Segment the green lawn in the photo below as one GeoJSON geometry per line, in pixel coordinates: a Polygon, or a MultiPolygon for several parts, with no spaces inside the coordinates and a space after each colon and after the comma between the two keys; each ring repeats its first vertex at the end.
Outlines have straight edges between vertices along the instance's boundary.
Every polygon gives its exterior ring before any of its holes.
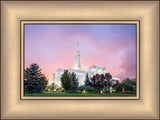
{"type": "Polygon", "coordinates": [[[88,93],[84,94],[80,93],[25,93],[24,97],[25,96],[136,96],[136,94],[132,94],[118,93],[111,93],[113,94],[106,93],[102,94],[94,93],[88,93]]]}

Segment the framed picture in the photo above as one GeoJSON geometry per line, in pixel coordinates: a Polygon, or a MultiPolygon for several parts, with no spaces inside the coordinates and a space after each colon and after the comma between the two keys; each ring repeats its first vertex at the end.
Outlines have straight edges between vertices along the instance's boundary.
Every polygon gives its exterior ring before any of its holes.
{"type": "Polygon", "coordinates": [[[22,50],[21,57],[22,68],[21,83],[21,98],[24,99],[139,99],[139,27],[140,21],[101,21],[96,21],[21,21],[21,52],[22,50]],[[46,80],[40,80],[39,74],[39,70],[44,71],[45,72],[46,80]],[[37,67],[36,70],[31,68],[37,67]],[[43,59],[44,57],[46,62],[41,62],[45,60],[43,59]],[[87,64],[83,65],[83,62],[87,64]],[[41,70],[40,67],[44,67],[41,70]],[[62,66],[64,68],[59,68],[62,66]],[[106,67],[108,70],[107,72],[106,67]]]}
{"type": "Polygon", "coordinates": [[[159,21],[158,17],[159,13],[159,1],[67,1],[18,1],[1,1],[2,16],[1,20],[2,46],[2,57],[1,68],[2,72],[1,87],[1,103],[2,119],[92,119],[126,119],[130,118],[135,119],[159,119],[159,65],[159,21]]]}

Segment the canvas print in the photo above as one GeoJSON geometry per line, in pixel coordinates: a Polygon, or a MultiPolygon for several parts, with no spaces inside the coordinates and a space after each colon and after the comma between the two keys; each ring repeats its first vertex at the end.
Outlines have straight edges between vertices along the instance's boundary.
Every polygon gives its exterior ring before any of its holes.
{"type": "Polygon", "coordinates": [[[82,96],[99,96],[99,97],[103,96],[107,97],[112,96],[136,96],[137,87],[136,64],[136,48],[137,28],[136,24],[24,24],[24,96],[82,96]]]}

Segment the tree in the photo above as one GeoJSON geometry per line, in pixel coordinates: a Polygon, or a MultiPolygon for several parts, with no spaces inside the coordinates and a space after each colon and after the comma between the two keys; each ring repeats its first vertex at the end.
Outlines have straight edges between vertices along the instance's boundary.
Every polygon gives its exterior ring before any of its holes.
{"type": "Polygon", "coordinates": [[[61,77],[61,79],[62,87],[67,91],[77,91],[78,89],[78,84],[79,86],[78,80],[75,73],[74,72],[72,73],[68,72],[68,70],[65,70],[61,77]]]}
{"type": "Polygon", "coordinates": [[[41,73],[41,69],[39,69],[39,66],[35,63],[33,64],[31,64],[30,67],[25,69],[24,72],[24,88],[25,92],[30,93],[39,93],[43,91],[43,89],[45,89],[47,85],[48,81],[44,74],[41,73]]]}
{"type": "Polygon", "coordinates": [[[105,75],[103,74],[98,74],[94,75],[91,79],[91,83],[90,81],[89,84],[90,86],[96,88],[100,93],[100,89],[101,91],[104,87],[108,86],[109,88],[112,87],[113,87],[117,85],[117,80],[112,79],[112,78],[111,74],[107,73],[105,75]]]}
{"type": "Polygon", "coordinates": [[[88,86],[89,84],[90,80],[87,72],[86,77],[84,82],[85,84],[83,85],[88,86]]]}
{"type": "Polygon", "coordinates": [[[132,85],[136,85],[136,80],[134,78],[133,80],[128,78],[127,78],[122,81],[123,84],[132,85]]]}
{"type": "Polygon", "coordinates": [[[114,87],[118,85],[118,80],[116,80],[112,79],[112,75],[110,73],[106,73],[105,75],[106,87],[107,85],[110,89],[110,87],[114,87]]]}
{"type": "Polygon", "coordinates": [[[72,86],[70,90],[73,91],[77,91],[78,89],[79,83],[77,77],[76,79],[76,75],[73,71],[71,75],[72,77],[71,81],[72,79],[72,86]]]}
{"type": "Polygon", "coordinates": [[[68,70],[65,70],[61,77],[61,83],[63,88],[67,91],[71,89],[72,85],[72,77],[70,73],[69,74],[68,70]]]}
{"type": "Polygon", "coordinates": [[[136,90],[136,79],[131,79],[127,78],[125,79],[118,85],[116,89],[118,90],[116,91],[122,91],[123,87],[126,91],[132,91],[136,90]]]}

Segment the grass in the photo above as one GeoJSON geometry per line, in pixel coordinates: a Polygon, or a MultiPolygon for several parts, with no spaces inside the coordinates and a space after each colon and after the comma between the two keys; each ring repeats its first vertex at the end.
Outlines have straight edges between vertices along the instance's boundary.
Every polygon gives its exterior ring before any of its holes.
{"type": "Polygon", "coordinates": [[[80,93],[25,93],[24,96],[136,96],[136,94],[132,94],[118,93],[111,93],[113,94],[106,93],[102,94],[94,93],[88,93],[84,94],[80,93]]]}

